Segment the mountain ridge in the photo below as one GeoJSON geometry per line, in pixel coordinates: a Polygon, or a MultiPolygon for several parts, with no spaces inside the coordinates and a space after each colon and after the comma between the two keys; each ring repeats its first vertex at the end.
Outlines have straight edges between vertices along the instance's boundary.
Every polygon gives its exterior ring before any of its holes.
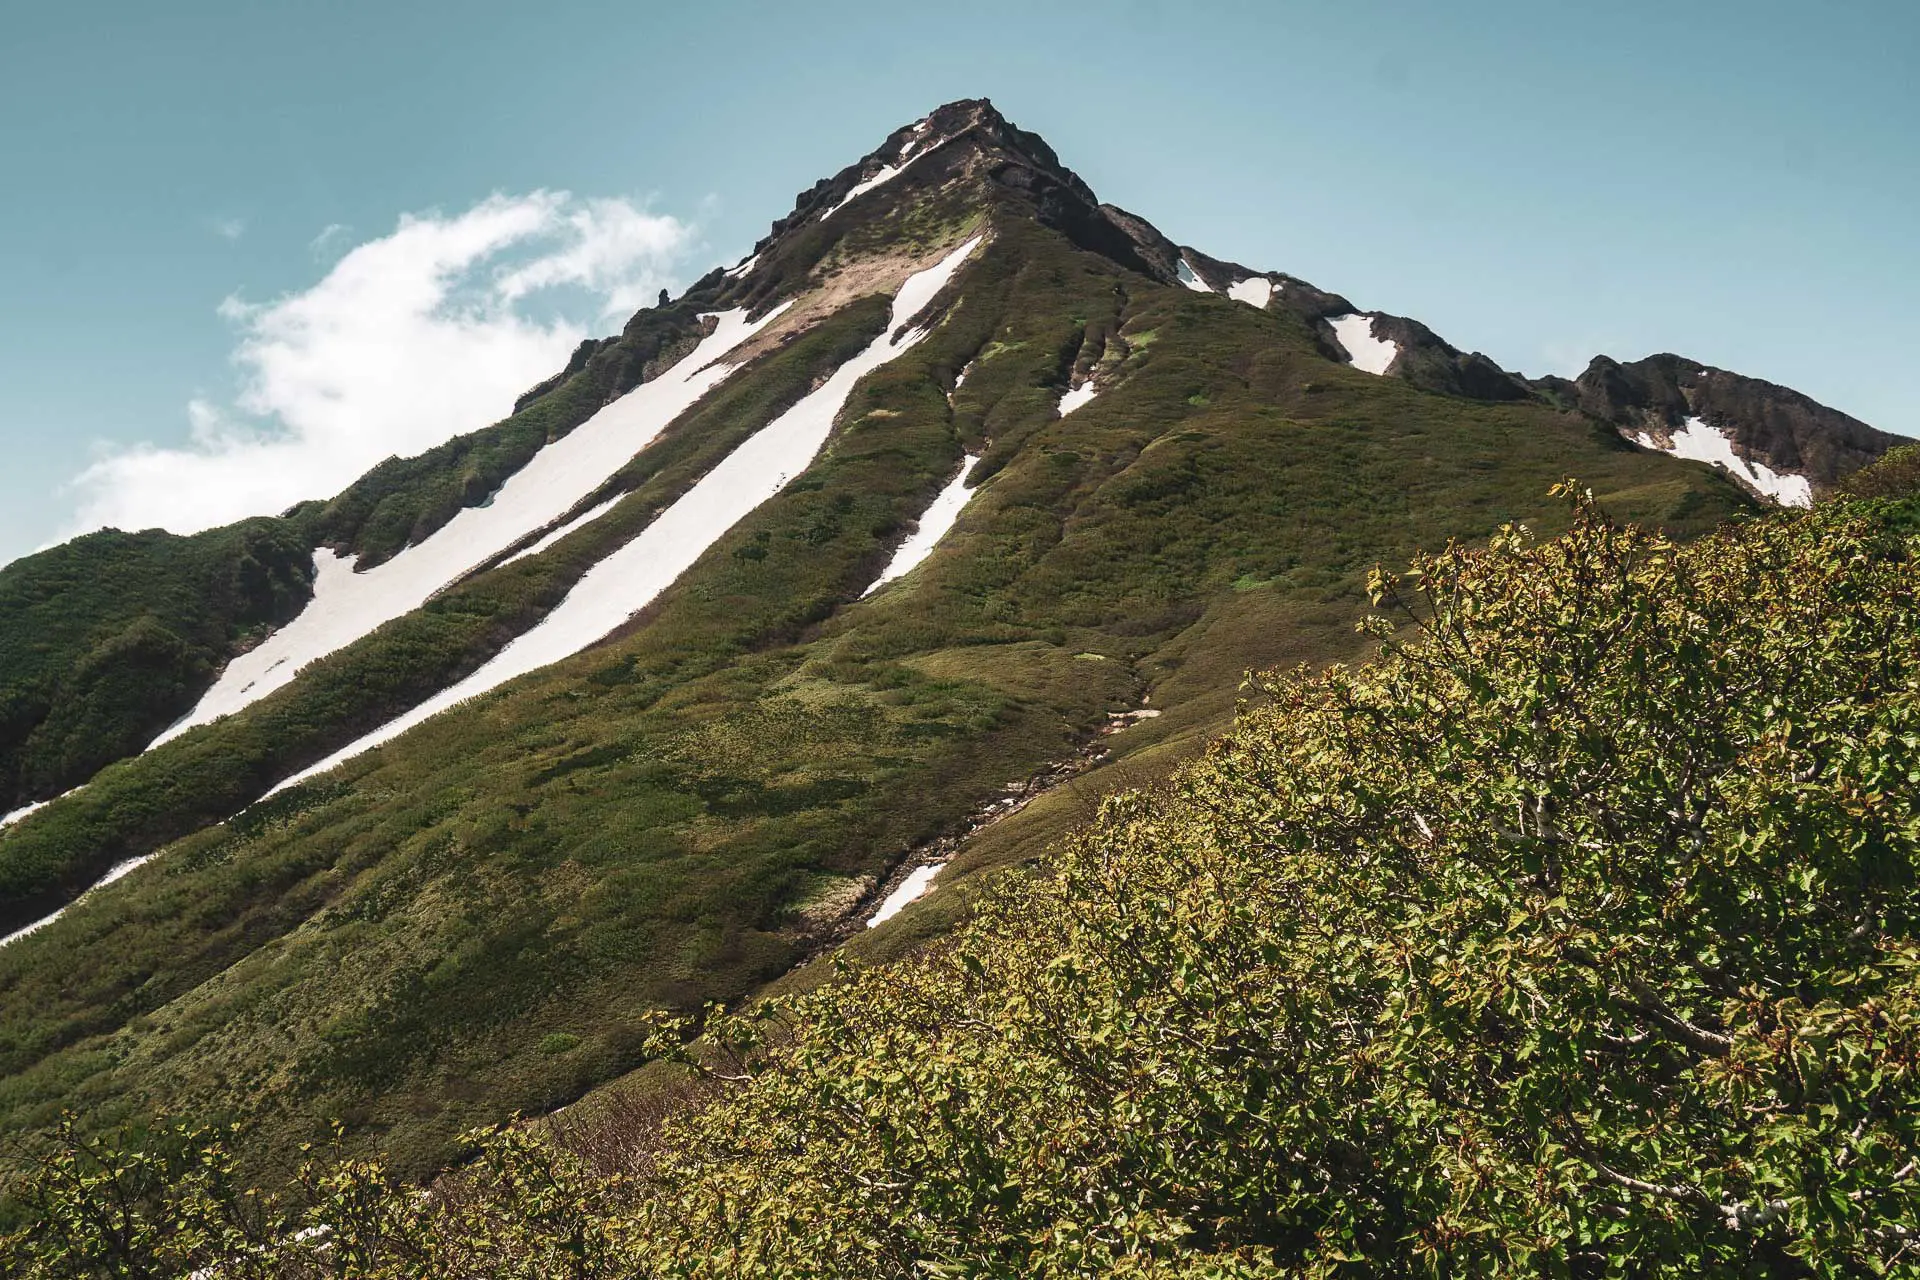
{"type": "MultiPolygon", "coordinates": [[[[118,867],[153,858],[0,953],[0,1131],[33,1134],[76,1101],[112,1117],[162,1095],[252,1114],[271,1143],[337,1116],[429,1169],[463,1124],[557,1105],[639,1062],[650,1012],[742,997],[790,970],[825,928],[847,925],[912,851],[951,836],[978,865],[1019,864],[1069,819],[1076,795],[1049,797],[977,838],[960,836],[984,806],[1096,744],[1107,754],[1074,785],[1087,795],[1163,771],[1230,723],[1246,670],[1351,658],[1374,564],[1514,523],[1564,521],[1546,488],[1575,470],[1619,513],[1689,538],[1755,505],[1725,474],[1635,447],[1614,423],[1532,393],[1474,398],[1440,385],[1496,376],[1412,322],[1381,321],[1302,281],[1209,258],[1098,199],[1042,142],[976,99],[941,108],[804,193],[742,264],[715,271],[574,356],[501,423],[390,465],[282,520],[329,572],[309,611],[416,572],[402,606],[367,611],[331,650],[305,649],[280,687],[121,762],[0,833],[0,929],[29,925],[118,867]],[[815,453],[753,474],[768,494],[703,524],[684,572],[613,601],[618,625],[270,799],[289,779],[410,715],[538,631],[603,565],[706,504],[704,481],[807,405],[825,417],[815,453]],[[876,581],[965,465],[962,502],[949,529],[902,578],[876,581]],[[1360,366],[1334,320],[1394,348],[1383,377],[1360,366]],[[972,244],[927,298],[897,315],[903,288],[972,244]],[[520,490],[587,452],[596,457],[529,501],[520,490]]],[[[927,917],[911,911],[877,931],[876,947],[927,917]]]]}

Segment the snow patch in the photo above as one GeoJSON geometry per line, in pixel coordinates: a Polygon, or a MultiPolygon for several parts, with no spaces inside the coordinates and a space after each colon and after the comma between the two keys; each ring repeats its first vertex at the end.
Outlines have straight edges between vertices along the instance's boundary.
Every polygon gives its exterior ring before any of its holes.
{"type": "Polygon", "coordinates": [[[935,879],[946,864],[936,863],[922,866],[913,870],[903,881],[881,904],[867,923],[867,928],[873,928],[896,915],[907,906],[924,896],[931,888],[935,879]]]}
{"type": "Polygon", "coordinates": [[[724,272],[725,276],[736,280],[742,278],[750,272],[758,262],[758,253],[749,256],[734,267],[724,272]]]}
{"type": "Polygon", "coordinates": [[[1228,288],[1228,297],[1246,303],[1258,309],[1265,309],[1275,292],[1273,284],[1268,278],[1255,276],[1235,283],[1228,288]]]}
{"type": "Polygon", "coordinates": [[[732,526],[781,490],[813,461],[859,379],[902,355],[926,336],[927,329],[900,331],[934,300],[982,239],[975,236],[932,267],[911,276],[896,295],[888,328],[863,351],[838,368],[826,382],[739,446],[666,509],[640,535],[596,564],[540,623],[518,637],[471,675],[314,765],[291,776],[266,794],[272,795],[392,739],[436,714],[576,653],[605,638],[658,596],[732,526]]]}
{"type": "Polygon", "coordinates": [[[916,529],[899,548],[879,577],[862,594],[863,600],[885,584],[906,574],[922,562],[957,521],[958,516],[973,494],[966,483],[980,460],[980,455],[967,455],[959,472],[941,491],[920,518],[916,529]]]}
{"type": "Polygon", "coordinates": [[[1363,314],[1351,314],[1329,320],[1340,344],[1347,354],[1353,367],[1377,375],[1384,375],[1398,354],[1398,347],[1393,341],[1375,338],[1373,330],[1374,317],[1363,314]]]}
{"type": "Polygon", "coordinates": [[[501,562],[503,566],[542,552],[566,536],[612,510],[627,494],[623,492],[599,504],[543,536],[539,540],[501,562]]]}
{"type": "Polygon", "coordinates": [[[897,177],[906,170],[913,160],[934,150],[938,144],[921,142],[916,140],[905,147],[893,163],[884,166],[870,177],[858,183],[837,203],[822,216],[823,221],[857,198],[897,177]]]}
{"type": "Polygon", "coordinates": [[[1201,292],[1213,292],[1212,288],[1203,281],[1185,259],[1181,257],[1177,266],[1177,274],[1179,282],[1189,288],[1201,292]]]}
{"type": "Polygon", "coordinates": [[[465,508],[428,538],[365,572],[353,572],[353,560],[322,547],[314,551],[314,595],[299,615],[252,650],[234,659],[190,713],[160,735],[149,748],[245,707],[291,682],[303,667],[358,640],[382,624],[417,608],[435,592],[564,515],[649,444],[666,426],[737,369],[720,358],[766,327],[789,303],[752,322],[742,308],[716,315],[716,328],[674,367],[605,407],[566,436],[544,447],[482,506],[465,508]]]}
{"type": "Polygon", "coordinates": [[[0,829],[8,826],[45,807],[50,801],[40,801],[31,803],[0,816],[0,829]]]}
{"type": "Polygon", "coordinates": [[[1672,433],[1670,445],[1663,449],[1646,432],[1635,436],[1636,442],[1647,448],[1684,459],[1706,462],[1720,467],[1779,504],[1788,507],[1810,507],[1813,502],[1810,483],[1807,477],[1777,473],[1763,463],[1742,458],[1734,451],[1730,438],[1698,417],[1689,417],[1682,430],[1672,433]]]}
{"type": "Polygon", "coordinates": [[[1062,395],[1058,405],[1058,415],[1063,417],[1085,405],[1095,398],[1098,390],[1090,378],[1062,395]]]}
{"type": "Polygon", "coordinates": [[[52,924],[74,906],[101,888],[118,880],[153,859],[157,854],[150,853],[122,861],[111,868],[96,882],[67,905],[4,936],[0,936],[0,948],[32,934],[52,924]]]}

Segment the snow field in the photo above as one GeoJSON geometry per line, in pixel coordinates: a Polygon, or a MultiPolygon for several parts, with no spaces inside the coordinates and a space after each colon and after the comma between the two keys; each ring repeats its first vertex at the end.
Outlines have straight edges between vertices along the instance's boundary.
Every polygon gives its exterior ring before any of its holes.
{"type": "Polygon", "coordinates": [[[799,475],[816,457],[853,388],[862,377],[905,353],[925,336],[926,329],[901,330],[931,303],[981,241],[977,235],[933,266],[908,278],[894,300],[888,330],[840,368],[823,384],[734,450],[633,540],[592,567],[548,616],[468,677],[273,788],[268,796],[323,772],[393,738],[445,710],[576,653],[602,639],[651,602],[730,528],[799,475]]]}
{"type": "Polygon", "coordinates": [[[956,477],[943,488],[919,519],[916,529],[901,545],[878,578],[862,593],[863,600],[885,584],[906,574],[922,562],[957,521],[958,516],[973,494],[966,483],[980,459],[980,455],[967,455],[956,477]]]}
{"type": "Polygon", "coordinates": [[[503,566],[537,554],[547,549],[566,536],[612,510],[627,495],[623,492],[599,504],[546,534],[534,543],[501,561],[503,566]]]}
{"type": "Polygon", "coordinates": [[[719,361],[784,311],[786,303],[755,322],[740,309],[718,314],[715,330],[671,369],[605,407],[566,436],[546,446],[504,483],[487,505],[466,508],[428,538],[363,573],[353,572],[351,560],[322,547],[314,552],[316,576],[313,597],[299,615],[250,652],[235,658],[190,713],[156,738],[149,748],[244,707],[289,683],[302,667],[363,637],[382,624],[420,606],[438,590],[564,515],[648,444],[669,424],[738,368],[719,361]]]}
{"type": "Polygon", "coordinates": [[[1252,277],[1236,282],[1227,290],[1229,298],[1246,303],[1258,309],[1265,309],[1275,292],[1273,283],[1265,277],[1252,277]]]}
{"type": "Polygon", "coordinates": [[[1671,445],[1663,450],[1648,434],[1640,433],[1635,440],[1644,447],[1680,458],[1717,465],[1784,507],[1809,507],[1813,503],[1810,483],[1806,477],[1777,473],[1763,463],[1742,458],[1734,452],[1730,438],[1698,417],[1689,417],[1681,431],[1673,433],[1671,445]]]}
{"type": "Polygon", "coordinates": [[[905,879],[881,904],[867,922],[867,928],[873,928],[896,915],[903,909],[929,892],[940,871],[944,869],[945,863],[936,863],[915,868],[905,879]]]}
{"type": "Polygon", "coordinates": [[[1329,321],[1341,346],[1346,352],[1353,367],[1377,375],[1384,375],[1398,354],[1397,344],[1391,341],[1375,338],[1373,331],[1374,317],[1363,314],[1349,314],[1329,321]]]}
{"type": "Polygon", "coordinates": [[[103,886],[110,884],[153,859],[156,854],[147,854],[122,861],[111,868],[96,882],[67,905],[6,935],[0,937],[0,948],[36,932],[60,918],[67,910],[103,886]]]}
{"type": "Polygon", "coordinates": [[[1177,275],[1179,282],[1187,287],[1196,291],[1209,293],[1213,292],[1212,288],[1203,281],[1184,258],[1179,259],[1177,267],[1177,275]]]}
{"type": "Polygon", "coordinates": [[[1097,394],[1097,389],[1090,378],[1062,395],[1057,408],[1058,416],[1065,416],[1090,402],[1097,394]]]}

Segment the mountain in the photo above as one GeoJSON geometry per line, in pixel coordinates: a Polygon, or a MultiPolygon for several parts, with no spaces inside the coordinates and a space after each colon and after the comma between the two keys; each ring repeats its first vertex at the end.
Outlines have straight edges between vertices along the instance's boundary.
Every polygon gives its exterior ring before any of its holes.
{"type": "MultiPolygon", "coordinates": [[[[884,956],[945,927],[977,874],[1030,862],[1106,794],[1162,776],[1232,725],[1245,671],[1358,657],[1370,569],[1521,521],[1551,533],[1571,518],[1548,487],[1577,475],[1610,512],[1689,540],[1760,506],[1756,474],[1672,456],[1701,431],[1816,495],[1894,441],[1783,389],[1661,358],[1574,383],[1524,380],[1402,318],[1367,313],[1297,278],[1210,258],[1097,198],[1041,140],[976,100],[945,105],[801,195],[750,255],[580,350],[499,424],[369,473],[342,494],[191,543],[157,534],[95,536],[108,572],[142,576],[143,594],[55,592],[61,629],[22,612],[23,643],[0,676],[47,708],[6,744],[16,807],[0,839],[1,1132],[31,1140],[69,1108],[102,1125],[164,1109],[244,1119],[248,1158],[269,1167],[334,1121],[414,1174],[444,1164],[461,1129],[518,1111],[548,1111],[647,1061],[656,1014],[757,992],[831,947],[884,956]],[[124,704],[89,692],[129,679],[111,641],[150,616],[198,646],[124,704]],[[93,753],[74,754],[44,724],[102,724],[93,753]],[[868,932],[866,922],[932,881],[936,894],[868,932]]],[[[0,602],[65,561],[66,547],[0,571],[0,602]]]]}

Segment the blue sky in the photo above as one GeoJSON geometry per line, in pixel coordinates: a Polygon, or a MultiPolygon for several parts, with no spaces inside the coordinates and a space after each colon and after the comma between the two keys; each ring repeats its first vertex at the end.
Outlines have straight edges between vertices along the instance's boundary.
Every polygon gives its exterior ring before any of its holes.
{"type": "Polygon", "coordinates": [[[1790,385],[1887,429],[1920,435],[1916,366],[1920,185],[1920,8],[1906,3],[1283,3],[880,3],[604,2],[46,4],[0,0],[0,447],[0,561],[102,519],[179,522],[278,499],[289,482],[330,490],[335,471],[484,423],[582,332],[613,332],[637,297],[738,257],[803,189],[943,100],[984,95],[1048,141],[1102,195],[1213,255],[1296,274],[1372,308],[1417,316],[1451,340],[1528,373],[1576,371],[1597,350],[1628,359],[1666,349],[1790,385]],[[254,466],[281,472],[251,497],[254,466]]]}

